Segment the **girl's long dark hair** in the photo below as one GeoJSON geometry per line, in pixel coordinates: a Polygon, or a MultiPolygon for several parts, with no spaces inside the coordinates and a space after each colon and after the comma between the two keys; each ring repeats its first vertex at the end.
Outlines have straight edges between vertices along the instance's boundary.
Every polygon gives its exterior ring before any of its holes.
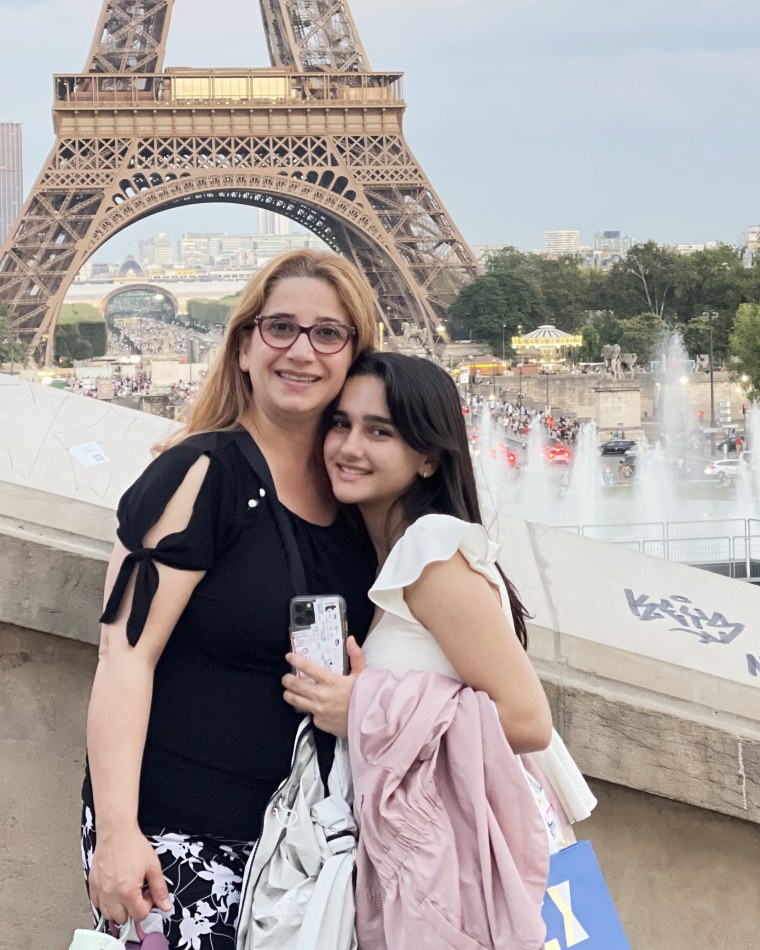
{"type": "MultiPolygon", "coordinates": [[[[347,376],[376,376],[382,381],[392,422],[402,439],[414,450],[437,458],[440,462],[435,472],[426,479],[418,478],[398,500],[404,523],[411,524],[423,515],[434,513],[447,514],[472,523],[483,524],[461,406],[455,383],[441,367],[426,359],[389,352],[368,351],[358,356],[347,376]]],[[[527,649],[526,611],[515,588],[497,564],[507,590],[515,631],[523,647],[527,649]]]]}

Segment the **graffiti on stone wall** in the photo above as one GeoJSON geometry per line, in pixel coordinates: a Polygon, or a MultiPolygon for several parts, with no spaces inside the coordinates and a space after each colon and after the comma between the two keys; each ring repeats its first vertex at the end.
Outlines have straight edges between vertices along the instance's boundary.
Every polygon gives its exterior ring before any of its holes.
{"type": "Polygon", "coordinates": [[[625,593],[629,609],[637,619],[647,622],[658,620],[672,620],[678,625],[670,627],[670,631],[687,632],[697,636],[700,643],[708,644],[712,643],[726,645],[735,640],[745,629],[745,624],[730,621],[721,613],[717,611],[707,612],[699,607],[695,607],[690,599],[681,595],[672,595],[658,599],[653,599],[647,594],[636,595],[632,590],[626,588],[625,593]]]}

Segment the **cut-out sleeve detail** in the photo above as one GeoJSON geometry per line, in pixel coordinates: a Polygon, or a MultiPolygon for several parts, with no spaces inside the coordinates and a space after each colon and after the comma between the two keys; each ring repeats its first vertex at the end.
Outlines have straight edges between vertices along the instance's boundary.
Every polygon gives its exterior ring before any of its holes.
{"type": "Polygon", "coordinates": [[[166,451],[156,458],[122,497],[119,504],[117,535],[129,552],[122,563],[100,620],[107,625],[115,620],[131,578],[136,571],[131,611],[127,623],[127,640],[134,647],[141,635],[159,584],[159,575],[156,562],[181,570],[206,571],[213,565],[216,555],[228,544],[230,533],[230,493],[224,469],[214,454],[195,445],[189,446],[183,443],[166,451]],[[158,520],[190,469],[202,454],[210,454],[209,466],[195,500],[188,524],[182,531],[168,534],[153,547],[144,547],[143,540],[147,532],[158,520]]]}
{"type": "Polygon", "coordinates": [[[428,564],[450,560],[458,551],[463,554],[472,569],[481,574],[500,590],[503,604],[505,595],[503,582],[496,566],[501,547],[491,541],[482,525],[469,523],[448,515],[430,514],[420,518],[410,526],[392,549],[375,583],[369,592],[369,599],[386,612],[410,622],[416,622],[405,601],[404,590],[418,580],[428,564]]]}

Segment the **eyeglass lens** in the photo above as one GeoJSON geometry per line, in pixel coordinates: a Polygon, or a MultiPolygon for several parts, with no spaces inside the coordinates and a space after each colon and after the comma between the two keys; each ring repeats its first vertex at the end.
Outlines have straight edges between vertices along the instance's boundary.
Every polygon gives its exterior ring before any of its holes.
{"type": "Polygon", "coordinates": [[[261,334],[265,343],[276,348],[286,348],[293,344],[301,333],[306,333],[313,348],[319,352],[326,353],[332,353],[340,351],[346,344],[352,333],[352,328],[341,324],[324,323],[314,325],[308,328],[301,327],[292,321],[277,317],[262,317],[259,322],[261,334]]]}

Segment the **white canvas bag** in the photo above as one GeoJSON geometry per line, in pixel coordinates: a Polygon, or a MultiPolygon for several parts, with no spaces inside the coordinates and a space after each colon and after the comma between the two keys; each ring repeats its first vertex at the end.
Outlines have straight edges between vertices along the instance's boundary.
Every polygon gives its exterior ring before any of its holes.
{"type": "Polygon", "coordinates": [[[357,830],[351,809],[352,791],[346,740],[337,739],[334,762],[328,780],[329,796],[325,796],[320,774],[310,717],[306,717],[299,727],[294,746],[291,773],[269,802],[263,820],[260,838],[248,861],[242,888],[236,950],[355,950],[358,946],[356,935],[353,883],[357,830]]]}
{"type": "Polygon", "coordinates": [[[124,948],[127,941],[126,930],[123,938],[116,938],[105,932],[106,922],[102,917],[96,930],[89,930],[79,929],[75,930],[69,950],[113,950],[113,948],[124,948]]]}

